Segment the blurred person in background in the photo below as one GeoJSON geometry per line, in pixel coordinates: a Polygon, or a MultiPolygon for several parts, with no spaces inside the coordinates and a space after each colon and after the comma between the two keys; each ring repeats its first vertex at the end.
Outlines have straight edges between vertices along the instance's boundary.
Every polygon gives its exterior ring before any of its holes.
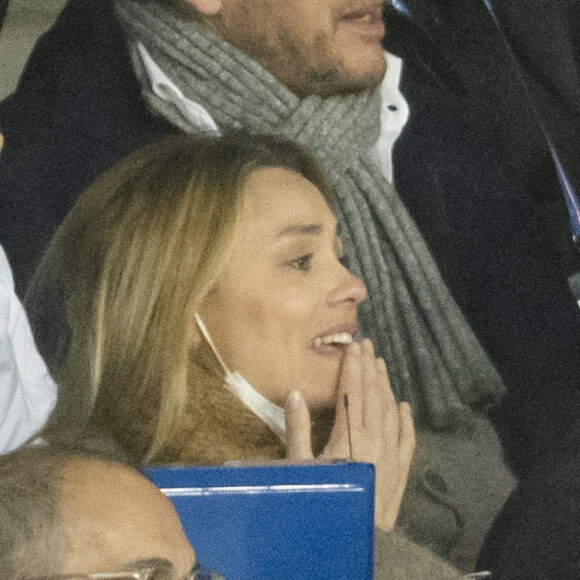
{"type": "Polygon", "coordinates": [[[15,449],[40,430],[56,404],[56,387],[43,361],[36,348],[25,311],[14,292],[11,270],[3,250],[0,245],[0,453],[15,449]]]}
{"type": "Polygon", "coordinates": [[[425,237],[449,286],[508,386],[507,396],[490,414],[498,428],[508,461],[521,481],[491,531],[477,567],[492,570],[494,578],[577,578],[580,574],[577,464],[580,445],[580,316],[578,287],[580,255],[572,237],[576,212],[569,192],[580,193],[580,4],[575,0],[534,1],[522,0],[394,0],[385,4],[386,47],[403,58],[402,90],[412,112],[394,151],[395,185],[425,237]]]}
{"type": "MultiPolygon", "coordinates": [[[[0,454],[15,449],[30,438],[41,429],[56,404],[56,387],[35,345],[26,314],[15,292],[11,269],[2,247],[0,245],[0,454]]],[[[2,151],[3,138],[0,133],[0,156],[2,151]]]]}

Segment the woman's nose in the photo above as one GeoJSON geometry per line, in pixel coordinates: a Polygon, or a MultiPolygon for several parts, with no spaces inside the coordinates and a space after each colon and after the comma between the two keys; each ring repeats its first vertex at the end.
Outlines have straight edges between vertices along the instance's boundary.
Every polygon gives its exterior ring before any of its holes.
{"type": "Polygon", "coordinates": [[[343,302],[348,301],[358,304],[364,301],[367,297],[367,290],[362,280],[350,273],[344,266],[340,265],[341,270],[339,279],[334,289],[329,297],[330,304],[337,304],[343,302]]]}

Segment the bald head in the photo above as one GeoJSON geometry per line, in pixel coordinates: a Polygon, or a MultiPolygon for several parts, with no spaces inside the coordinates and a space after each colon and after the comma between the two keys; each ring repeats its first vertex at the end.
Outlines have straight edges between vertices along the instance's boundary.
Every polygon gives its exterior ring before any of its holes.
{"type": "Polygon", "coordinates": [[[76,574],[118,571],[129,568],[132,563],[153,558],[165,560],[172,564],[177,578],[185,577],[195,562],[195,555],[185,535],[173,506],[156,487],[134,470],[122,464],[73,455],[46,447],[22,449],[0,458],[0,567],[2,579],[14,580],[64,574],[76,574]]]}
{"type": "Polygon", "coordinates": [[[63,544],[61,564],[63,574],[115,571],[121,569],[131,562],[152,557],[166,559],[173,563],[178,578],[184,577],[194,564],[194,553],[185,536],[180,521],[170,501],[152,484],[132,469],[117,463],[109,463],[93,459],[75,458],[66,462],[61,471],[59,493],[59,512],[63,535],[63,544]]]}

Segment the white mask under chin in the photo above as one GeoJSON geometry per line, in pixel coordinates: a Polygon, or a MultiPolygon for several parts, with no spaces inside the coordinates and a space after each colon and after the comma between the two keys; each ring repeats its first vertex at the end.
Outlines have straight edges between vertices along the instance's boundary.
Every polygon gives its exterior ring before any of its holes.
{"type": "Polygon", "coordinates": [[[195,320],[201,332],[216,356],[225,373],[225,377],[224,381],[227,388],[247,407],[260,419],[266,424],[278,435],[282,442],[286,443],[286,435],[284,415],[284,410],[259,393],[239,372],[234,372],[230,371],[219,354],[213,342],[205,325],[199,315],[195,313],[195,320]]]}

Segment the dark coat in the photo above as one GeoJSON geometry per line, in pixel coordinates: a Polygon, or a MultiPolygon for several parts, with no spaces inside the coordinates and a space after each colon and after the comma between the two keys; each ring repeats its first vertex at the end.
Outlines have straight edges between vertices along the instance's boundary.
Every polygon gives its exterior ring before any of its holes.
{"type": "MultiPolygon", "coordinates": [[[[395,179],[397,188],[431,246],[448,284],[506,381],[510,393],[494,416],[511,464],[521,474],[555,449],[576,447],[580,433],[580,311],[568,287],[567,276],[580,269],[580,261],[572,243],[566,209],[542,131],[494,23],[482,0],[407,0],[414,20],[413,26],[386,11],[398,33],[387,37],[387,47],[405,57],[402,87],[411,109],[410,120],[395,148],[395,179]]],[[[496,10],[521,63],[532,100],[550,132],[575,186],[580,194],[580,87],[577,62],[580,4],[572,0],[528,2],[495,0],[496,10]]]]}
{"type": "Polygon", "coordinates": [[[166,123],[150,115],[140,97],[140,88],[132,70],[127,48],[121,30],[114,17],[111,2],[107,0],[73,0],[67,6],[52,29],[39,40],[28,62],[15,93],[0,105],[0,126],[5,138],[5,146],[0,159],[0,237],[13,268],[17,292],[23,294],[28,280],[50,238],[80,194],[95,178],[130,152],[173,129],[166,123]]]}
{"type": "Polygon", "coordinates": [[[508,500],[491,529],[479,559],[478,569],[493,570],[493,580],[577,580],[580,576],[580,455],[567,452],[563,454],[555,454],[526,474],[518,488],[508,500]]]}
{"type": "Polygon", "coordinates": [[[512,465],[521,480],[489,533],[476,569],[490,569],[498,580],[527,578],[556,580],[580,577],[579,520],[580,492],[579,480],[580,397],[580,312],[566,284],[567,275],[580,269],[577,253],[571,242],[568,218],[539,119],[544,123],[576,189],[580,194],[580,3],[575,0],[493,0],[495,11],[523,74],[529,96],[482,0],[407,0],[414,19],[413,24],[390,13],[394,26],[405,33],[391,38],[391,48],[405,56],[403,88],[411,108],[411,119],[396,147],[396,185],[427,238],[452,289],[482,341],[503,374],[510,390],[502,406],[493,414],[512,465]]]}

